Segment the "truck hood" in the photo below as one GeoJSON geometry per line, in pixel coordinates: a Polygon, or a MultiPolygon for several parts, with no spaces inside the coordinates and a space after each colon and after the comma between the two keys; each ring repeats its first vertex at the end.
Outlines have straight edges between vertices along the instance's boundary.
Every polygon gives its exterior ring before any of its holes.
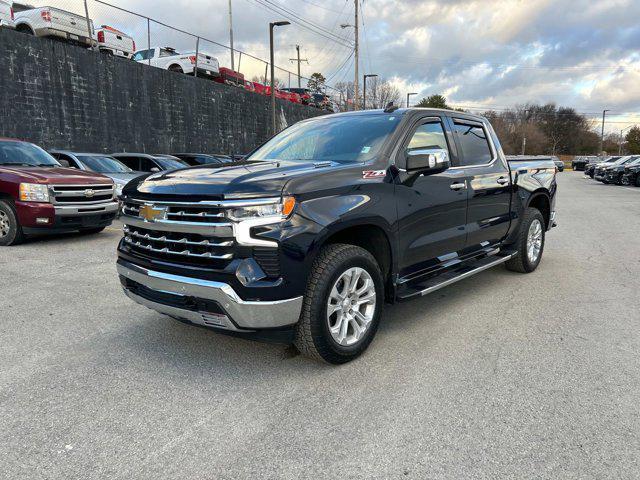
{"type": "Polygon", "coordinates": [[[75,169],[60,167],[52,167],[54,168],[42,167],[4,166],[0,165],[0,173],[9,174],[21,182],[29,183],[52,184],[111,184],[112,180],[103,175],[92,172],[88,172],[75,169]]]}
{"type": "Polygon", "coordinates": [[[124,194],[128,195],[143,194],[156,195],[204,197],[213,199],[244,198],[267,196],[277,196],[281,194],[284,186],[290,179],[315,173],[321,170],[340,168],[342,164],[327,162],[321,164],[280,161],[261,161],[259,162],[249,162],[222,167],[201,166],[157,173],[147,177],[138,182],[136,187],[135,182],[125,189],[124,194]]]}

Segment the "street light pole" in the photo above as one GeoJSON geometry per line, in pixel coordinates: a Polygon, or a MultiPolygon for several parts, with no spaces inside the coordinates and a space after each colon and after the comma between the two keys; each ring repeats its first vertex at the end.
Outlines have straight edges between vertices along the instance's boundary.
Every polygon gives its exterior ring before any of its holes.
{"type": "Polygon", "coordinates": [[[235,72],[234,59],[234,51],[233,34],[232,11],[232,0],[229,0],[228,3],[229,25],[230,42],[231,64],[231,70],[235,72]]]}
{"type": "Polygon", "coordinates": [[[371,78],[379,76],[376,74],[365,74],[363,77],[363,109],[365,110],[367,109],[366,104],[366,96],[367,78],[371,78]]]}
{"type": "Polygon", "coordinates": [[[271,81],[270,79],[271,89],[270,93],[271,98],[272,130],[273,135],[277,134],[276,115],[275,88],[275,79],[274,56],[274,38],[273,33],[274,27],[279,26],[283,26],[291,24],[287,21],[280,21],[278,22],[271,22],[269,25],[270,47],[270,73],[271,81]]]}
{"type": "Polygon", "coordinates": [[[358,110],[359,84],[359,25],[358,14],[359,0],[354,0],[355,6],[355,23],[354,27],[355,33],[355,69],[354,86],[354,110],[358,110]]]}
{"type": "Polygon", "coordinates": [[[628,130],[634,127],[636,125],[629,125],[629,126],[625,128],[620,130],[619,153],[617,154],[622,155],[622,149],[623,139],[623,135],[624,131],[628,130]]]}
{"type": "Polygon", "coordinates": [[[606,112],[611,111],[606,109],[604,111],[603,109],[602,122],[601,135],[600,140],[600,144],[598,156],[601,156],[603,152],[604,130],[605,126],[605,122],[606,112]]]}
{"type": "Polygon", "coordinates": [[[407,93],[406,107],[409,108],[410,102],[410,96],[415,95],[417,95],[416,91],[411,93],[407,93]]]}

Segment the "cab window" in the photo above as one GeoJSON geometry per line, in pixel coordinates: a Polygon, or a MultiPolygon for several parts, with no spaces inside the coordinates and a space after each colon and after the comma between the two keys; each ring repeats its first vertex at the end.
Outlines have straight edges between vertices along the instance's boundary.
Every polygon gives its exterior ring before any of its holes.
{"type": "Polygon", "coordinates": [[[489,164],[493,160],[493,156],[491,148],[489,144],[487,132],[483,126],[478,124],[466,123],[456,121],[454,124],[454,129],[461,151],[461,165],[466,166],[473,166],[489,164]]]}

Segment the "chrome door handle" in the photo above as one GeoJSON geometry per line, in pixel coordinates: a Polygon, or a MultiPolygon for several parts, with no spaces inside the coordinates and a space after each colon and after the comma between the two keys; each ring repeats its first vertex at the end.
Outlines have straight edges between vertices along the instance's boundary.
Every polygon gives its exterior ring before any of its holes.
{"type": "Polygon", "coordinates": [[[467,189],[466,188],[466,182],[462,182],[464,183],[453,183],[450,185],[450,189],[455,190],[467,189]]]}
{"type": "Polygon", "coordinates": [[[501,185],[504,185],[509,183],[509,180],[507,178],[501,177],[497,179],[497,183],[501,185]]]}

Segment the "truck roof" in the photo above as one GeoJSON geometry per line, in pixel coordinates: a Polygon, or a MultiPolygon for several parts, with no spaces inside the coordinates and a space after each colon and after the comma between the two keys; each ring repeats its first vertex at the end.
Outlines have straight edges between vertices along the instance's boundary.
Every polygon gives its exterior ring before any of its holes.
{"type": "Polygon", "coordinates": [[[346,115],[367,115],[375,113],[375,114],[396,115],[405,115],[418,112],[432,112],[435,114],[440,114],[445,113],[448,115],[452,115],[458,118],[464,118],[469,120],[480,121],[478,122],[486,121],[486,118],[480,115],[446,109],[413,107],[407,108],[399,108],[391,112],[386,112],[382,109],[375,109],[355,111],[343,112],[332,114],[329,116],[346,115]]]}

